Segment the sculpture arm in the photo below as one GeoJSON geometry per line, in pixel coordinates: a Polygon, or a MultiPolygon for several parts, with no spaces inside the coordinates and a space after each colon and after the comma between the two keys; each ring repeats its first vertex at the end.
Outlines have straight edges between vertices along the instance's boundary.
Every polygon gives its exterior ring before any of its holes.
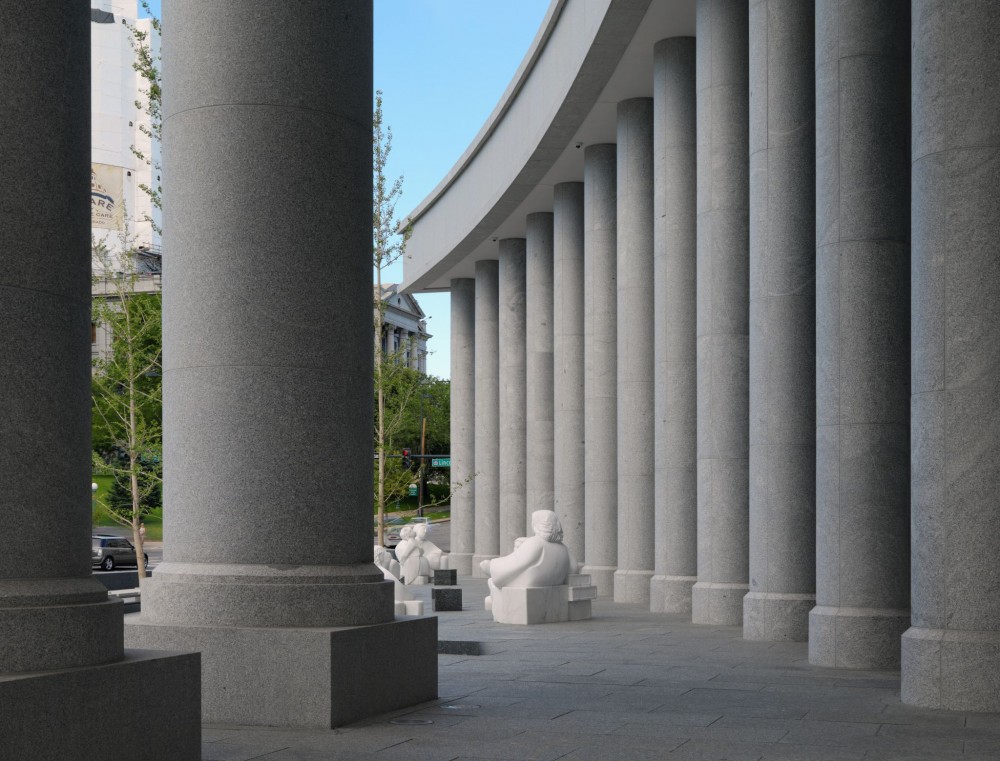
{"type": "Polygon", "coordinates": [[[509,555],[496,558],[490,561],[490,577],[498,588],[507,585],[524,571],[538,563],[542,556],[542,548],[538,543],[527,541],[509,555]]]}

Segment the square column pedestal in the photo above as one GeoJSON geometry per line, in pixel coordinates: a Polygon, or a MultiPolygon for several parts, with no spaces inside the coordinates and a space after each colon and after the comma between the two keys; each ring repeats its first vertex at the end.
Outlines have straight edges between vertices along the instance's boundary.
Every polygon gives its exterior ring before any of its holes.
{"type": "Polygon", "coordinates": [[[149,649],[167,648],[200,651],[202,658],[202,718],[203,722],[245,725],[332,728],[397,709],[437,698],[437,617],[400,617],[391,622],[366,626],[340,627],[265,628],[160,624],[143,621],[142,614],[126,618],[125,637],[126,647],[149,649]]]}
{"type": "Polygon", "coordinates": [[[196,761],[201,758],[201,730],[198,653],[149,652],[129,650],[121,660],[102,665],[35,672],[0,675],[0,759],[43,761],[95,761],[117,757],[157,761],[196,761]]]}

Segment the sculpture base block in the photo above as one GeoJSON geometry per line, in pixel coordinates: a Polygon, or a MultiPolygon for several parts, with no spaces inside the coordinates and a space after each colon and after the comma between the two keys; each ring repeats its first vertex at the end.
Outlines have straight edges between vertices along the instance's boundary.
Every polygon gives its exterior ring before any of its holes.
{"type": "Polygon", "coordinates": [[[416,600],[397,600],[394,604],[394,613],[396,617],[411,616],[424,616],[424,602],[416,600]]]}
{"type": "Polygon", "coordinates": [[[132,651],[126,651],[125,658],[115,663],[55,671],[0,675],[0,759],[36,759],[40,761],[103,761],[116,757],[149,761],[197,761],[201,759],[200,671],[198,654],[132,651]]]}
{"type": "Polygon", "coordinates": [[[522,588],[506,587],[501,590],[502,596],[499,602],[494,595],[491,603],[487,602],[487,610],[491,610],[495,621],[499,623],[522,625],[531,625],[583,620],[591,618],[591,600],[596,597],[596,586],[560,586],[522,588]]]}
{"type": "Polygon", "coordinates": [[[202,652],[202,718],[203,722],[245,725],[332,728],[385,712],[437,698],[437,618],[409,618],[368,626],[325,628],[254,628],[191,626],[145,623],[141,615],[126,617],[125,636],[127,646],[154,649],[182,649],[202,652]]]}

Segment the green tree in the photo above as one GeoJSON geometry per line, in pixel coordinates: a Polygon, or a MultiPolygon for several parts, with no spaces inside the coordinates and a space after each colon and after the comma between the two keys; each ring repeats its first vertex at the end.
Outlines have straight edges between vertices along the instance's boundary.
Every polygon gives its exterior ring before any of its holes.
{"type": "Polygon", "coordinates": [[[401,381],[407,377],[397,355],[383,351],[383,327],[386,305],[383,281],[384,270],[404,255],[411,229],[408,224],[401,229],[395,214],[395,206],[402,193],[402,175],[391,182],[386,179],[385,172],[392,145],[392,129],[383,125],[382,93],[379,89],[376,93],[373,117],[373,264],[375,280],[373,314],[375,421],[374,440],[376,461],[374,495],[378,518],[377,544],[384,544],[385,505],[398,490],[406,474],[387,465],[388,445],[402,418],[407,400],[414,390],[401,381]],[[387,408],[386,399],[389,388],[394,390],[394,405],[387,408]]]}
{"type": "Polygon", "coordinates": [[[102,241],[94,244],[95,272],[92,323],[110,338],[93,361],[92,387],[93,401],[92,420],[95,470],[114,476],[118,493],[126,493],[129,497],[102,506],[113,519],[132,530],[133,542],[137,548],[140,584],[146,575],[140,527],[144,517],[157,503],[162,471],[161,295],[151,276],[139,271],[134,247],[125,232],[119,236],[121,253],[112,253],[102,241]]]}

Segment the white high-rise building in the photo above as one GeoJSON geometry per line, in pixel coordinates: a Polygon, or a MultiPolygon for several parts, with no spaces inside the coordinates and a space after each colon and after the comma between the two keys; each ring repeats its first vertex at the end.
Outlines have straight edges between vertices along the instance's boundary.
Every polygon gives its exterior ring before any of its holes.
{"type": "Polygon", "coordinates": [[[146,112],[148,81],[135,70],[134,30],[145,34],[155,61],[159,59],[160,35],[152,29],[152,19],[138,19],[138,0],[92,0],[91,20],[92,94],[92,227],[95,240],[104,241],[111,251],[121,250],[120,237],[127,233],[135,247],[144,246],[155,252],[159,251],[159,213],[142,187],[156,188],[160,185],[159,144],[150,138],[150,118],[146,112]]]}

